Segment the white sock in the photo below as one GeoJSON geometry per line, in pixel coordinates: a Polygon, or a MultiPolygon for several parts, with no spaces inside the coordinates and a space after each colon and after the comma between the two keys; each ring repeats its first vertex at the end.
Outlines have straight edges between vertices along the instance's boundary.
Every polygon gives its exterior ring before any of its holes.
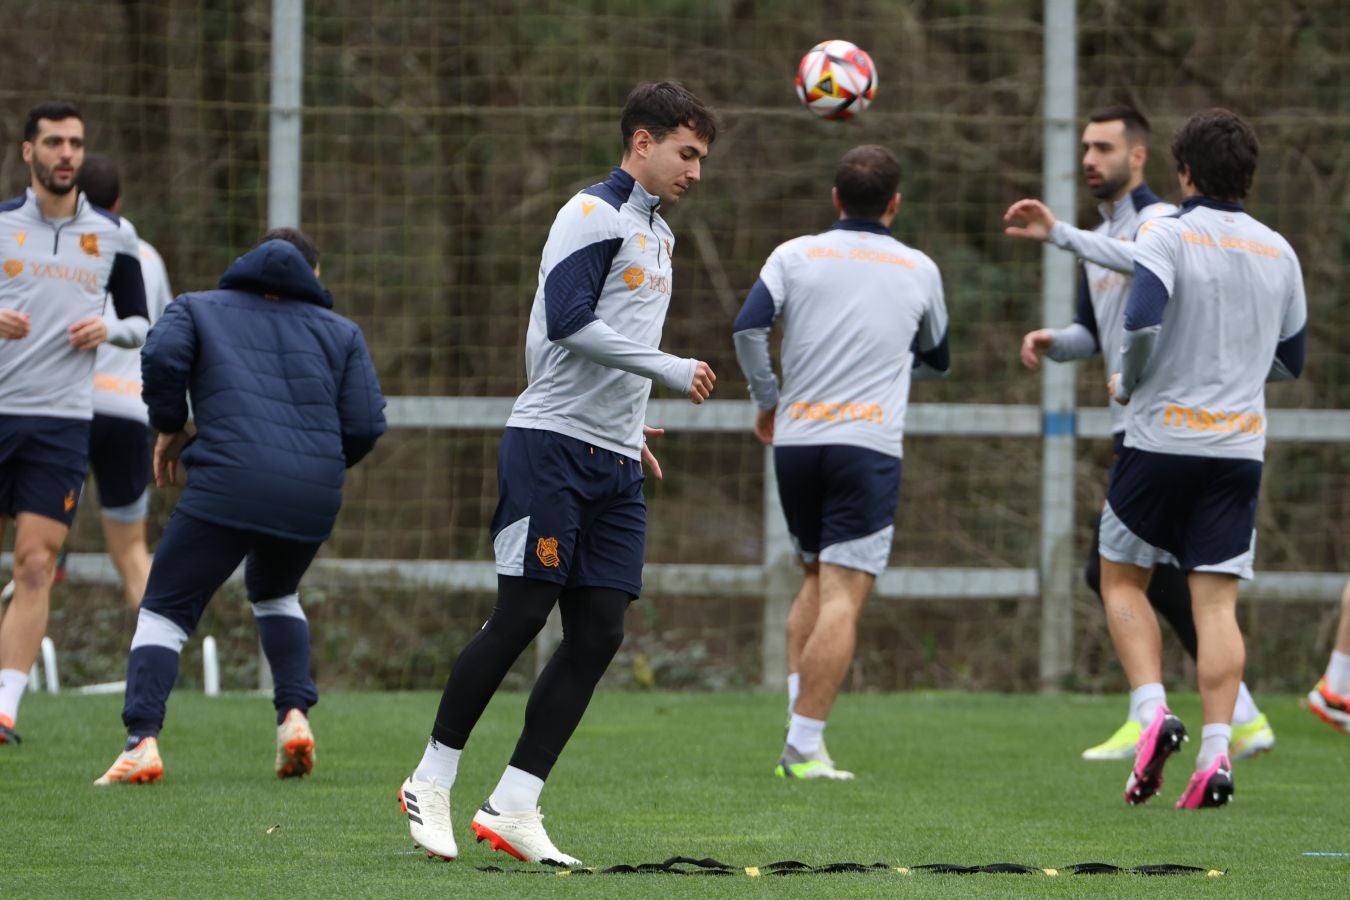
{"type": "Polygon", "coordinates": [[[0,714],[16,721],[20,701],[29,679],[29,673],[12,669],[1,669],[0,674],[0,714]]]}
{"type": "Polygon", "coordinates": [[[462,749],[453,749],[438,742],[435,738],[430,738],[422,759],[414,771],[413,776],[418,781],[428,781],[434,779],[443,788],[450,788],[456,779],[459,762],[462,754],[462,749]]]}
{"type": "Polygon", "coordinates": [[[795,703],[799,695],[800,683],[800,675],[796,671],[787,676],[788,700],[788,712],[790,716],[795,708],[795,703]]]}
{"type": "Polygon", "coordinates": [[[826,724],[825,720],[816,720],[794,713],[791,717],[787,739],[787,743],[803,755],[809,756],[819,752],[821,747],[823,734],[826,724]]]}
{"type": "Polygon", "coordinates": [[[1139,722],[1146,728],[1152,723],[1155,712],[1159,707],[1165,705],[1166,700],[1165,687],[1160,683],[1146,683],[1131,691],[1130,696],[1132,712],[1130,718],[1139,722]]]}
{"type": "Polygon", "coordinates": [[[1240,681],[1232,722],[1235,726],[1250,724],[1260,716],[1260,712],[1245,683],[1240,681]]]}
{"type": "Polygon", "coordinates": [[[1212,765],[1219,756],[1228,754],[1232,731],[1232,725],[1221,723],[1204,724],[1202,731],[1202,742],[1197,759],[1196,771],[1202,771],[1212,765]]]}
{"type": "Polygon", "coordinates": [[[498,784],[489,797],[489,804],[499,812],[508,811],[518,812],[523,810],[532,812],[536,810],[544,781],[538,777],[512,766],[507,766],[498,784]]]}
{"type": "Polygon", "coordinates": [[[1337,696],[1344,697],[1350,694],[1350,655],[1333,649],[1325,675],[1327,689],[1337,696]]]}

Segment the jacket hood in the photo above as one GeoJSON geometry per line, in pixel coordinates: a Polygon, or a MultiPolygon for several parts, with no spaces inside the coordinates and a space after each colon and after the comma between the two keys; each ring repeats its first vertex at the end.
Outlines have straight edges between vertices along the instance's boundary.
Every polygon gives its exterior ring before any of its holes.
{"type": "Polygon", "coordinates": [[[236,259],[224,273],[219,282],[219,289],[236,290],[310,303],[331,309],[333,305],[332,297],[319,281],[299,250],[286,241],[277,239],[267,241],[236,259]]]}

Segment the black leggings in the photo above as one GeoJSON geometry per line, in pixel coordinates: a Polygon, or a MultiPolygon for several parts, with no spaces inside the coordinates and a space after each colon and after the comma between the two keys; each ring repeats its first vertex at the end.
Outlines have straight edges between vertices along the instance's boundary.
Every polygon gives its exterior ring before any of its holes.
{"type": "MultiPolygon", "coordinates": [[[[1147,596],[1151,605],[1169,624],[1189,655],[1195,660],[1197,652],[1197,641],[1187,574],[1177,567],[1170,565],[1159,565],[1154,568],[1147,590],[1147,596]]],[[[1084,571],[1085,581],[1092,591],[1101,597],[1099,540],[1100,539],[1100,514],[1094,524],[1094,537],[1084,571]]]]}
{"type": "Polygon", "coordinates": [[[625,591],[606,588],[563,589],[560,585],[524,577],[500,576],[498,599],[490,618],[465,647],[454,664],[439,707],[431,737],[452,748],[463,749],[470,734],[506,674],[542,628],[555,603],[561,608],[563,639],[537,679],[526,706],[524,728],[509,764],[545,780],[587,708],[595,687],[623,641],[623,618],[633,597],[625,591]]]}

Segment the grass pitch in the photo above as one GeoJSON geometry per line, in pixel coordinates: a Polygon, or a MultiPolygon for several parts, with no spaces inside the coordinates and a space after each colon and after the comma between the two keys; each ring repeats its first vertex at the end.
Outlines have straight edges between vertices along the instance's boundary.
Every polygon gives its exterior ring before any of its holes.
{"type": "Polygon", "coordinates": [[[1082,762],[1077,753],[1118,726],[1125,698],[931,693],[843,696],[828,734],[831,752],[859,778],[849,783],[786,783],[770,775],[782,737],[784,703],[777,695],[599,693],[541,799],[555,843],[595,867],[661,861],[671,856],[712,857],[740,867],[793,859],[814,865],[845,861],[893,865],[1020,863],[1049,869],[1087,861],[1123,866],[1174,863],[1228,871],[1223,877],[870,874],[772,876],[557,875],[542,867],[525,865],[473,842],[467,823],[509,758],[523,711],[523,695],[497,696],[468,746],[453,797],[460,860],[434,863],[412,849],[395,797],[398,785],[419,757],[438,702],[434,694],[329,693],[314,713],[318,758],[314,777],[281,783],[273,776],[274,719],[267,699],[243,694],[212,699],[184,690],[173,697],[161,746],[167,773],[160,785],[99,789],[90,785],[121,749],[120,698],[30,695],[22,709],[23,746],[0,746],[0,895],[11,896],[666,896],[1106,896],[1344,896],[1350,888],[1350,857],[1305,856],[1305,852],[1350,853],[1345,782],[1350,743],[1283,696],[1259,697],[1278,735],[1274,753],[1237,764],[1235,803],[1222,810],[1183,813],[1172,808],[1192,765],[1200,721],[1196,696],[1170,698],[1196,737],[1170,765],[1161,798],[1134,809],[1120,800],[1128,764],[1082,762]],[[487,864],[543,874],[484,874],[487,864]]]}

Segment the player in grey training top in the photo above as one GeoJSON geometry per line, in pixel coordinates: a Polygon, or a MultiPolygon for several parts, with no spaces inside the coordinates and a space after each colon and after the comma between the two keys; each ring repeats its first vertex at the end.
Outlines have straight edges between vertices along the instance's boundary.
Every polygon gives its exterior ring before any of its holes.
{"type": "Polygon", "coordinates": [[[74,516],[86,470],[95,349],[107,340],[133,347],[143,343],[148,326],[135,230],[110,212],[93,207],[75,186],[84,151],[84,126],[78,109],[67,103],[45,103],[31,110],[25,125],[22,155],[30,170],[30,188],[22,195],[0,204],[0,542],[10,518],[15,519],[14,596],[0,626],[0,745],[19,741],[13,727],[23,690],[46,628],[50,591],[57,557],[74,516]],[[117,318],[103,316],[110,296],[117,318]]]}
{"type": "MultiPolygon", "coordinates": [[[[1063,328],[1034,330],[1023,338],[1020,357],[1028,369],[1036,370],[1042,354],[1057,362],[1087,358],[1101,352],[1109,374],[1119,354],[1125,302],[1135,261],[1133,241],[1143,222],[1175,212],[1176,207],[1161,200],[1143,180],[1150,132],[1147,120],[1131,107],[1111,106],[1090,113],[1082,136],[1084,177],[1090,193],[1098,200],[1102,222],[1089,232],[1058,220],[1041,200],[1023,199],[1011,205],[1004,216],[1009,236],[1048,241],[1080,257],[1077,307],[1073,323],[1063,328]]],[[[1124,407],[1109,399],[1113,434],[1124,432],[1124,407]]]]}
{"type": "Polygon", "coordinates": [[[662,476],[643,440],[645,411],[652,380],[683,393],[696,405],[709,397],[715,378],[706,362],[669,355],[658,348],[672,292],[673,235],[661,215],[701,178],[701,165],[717,132],[714,115],[697,97],[675,82],[640,85],[631,92],[620,118],[624,155],[606,179],[571,197],[557,213],[544,248],[526,339],[527,386],[515,403],[499,451],[499,499],[491,527],[498,577],[498,601],[490,618],[459,655],[452,667],[423,757],[401,789],[413,841],[435,857],[454,858],[459,850],[451,827],[450,794],[465,743],[503,678],[557,605],[562,616],[563,640],[533,687],[517,747],[499,782],[470,822],[475,836],[524,860],[576,865],[578,860],[559,851],[543,828],[537,802],[545,781],[584,713],[594,688],[620,645],[627,606],[640,592],[646,525],[642,462],[662,476]]]}
{"type": "MultiPolygon", "coordinates": [[[[1060,222],[1040,200],[1028,199],[1015,202],[1004,216],[1009,236],[1045,240],[1080,256],[1078,304],[1073,324],[1061,329],[1038,329],[1023,336],[1020,359],[1029,370],[1038,370],[1042,353],[1057,361],[1084,358],[1100,351],[1110,376],[1119,359],[1125,304],[1134,267],[1136,233],[1145,222],[1175,212],[1177,207],[1160,200],[1143,181],[1151,129],[1145,117],[1131,106],[1105,106],[1089,115],[1082,137],[1084,174],[1088,190],[1098,201],[1103,221],[1091,232],[1060,222]]],[[[1168,621],[1187,653],[1194,659],[1198,645],[1186,576],[1166,553],[1158,555],[1147,593],[1151,606],[1168,621]]],[[[1272,748],[1276,736],[1243,683],[1234,715],[1234,757],[1239,758],[1272,748]]],[[[1142,728],[1137,703],[1131,700],[1128,719],[1106,740],[1083,751],[1084,760],[1132,760],[1142,728]]],[[[1098,515],[1084,573],[1088,586],[1100,596],[1100,557],[1097,538],[1100,522],[1098,515]]],[[[1124,442],[1125,407],[1109,397],[1114,453],[1118,455],[1124,442]]]]}
{"type": "Polygon", "coordinates": [[[1147,223],[1138,238],[1134,281],[1126,306],[1120,371],[1109,379],[1110,394],[1129,405],[1124,448],[1117,464],[1101,523],[1102,581],[1111,633],[1133,691],[1149,701],[1140,707],[1146,725],[1125,794],[1128,803],[1144,802],[1159,790],[1163,762],[1178,746],[1186,730],[1165,705],[1156,619],[1145,615],[1144,595],[1155,547],[1172,554],[1189,576],[1198,636],[1197,670],[1205,724],[1195,772],[1176,806],[1190,809],[1225,804],[1233,792],[1230,754],[1231,723],[1246,652],[1235,614],[1238,578],[1251,578],[1257,507],[1265,436],[1264,381],[1298,376],[1303,366],[1307,306],[1298,259],[1287,241],[1244,211],[1240,202],[1250,188],[1258,153],[1256,137],[1246,122],[1229,111],[1216,109],[1195,114],[1179,131],[1172,146],[1184,201],[1179,214],[1147,223]]]}
{"type": "Polygon", "coordinates": [[[822,742],[825,723],[853,654],[858,618],[875,579],[888,565],[900,481],[903,429],[911,378],[948,370],[947,315],[939,270],[929,257],[891,237],[889,226],[899,208],[899,163],[887,148],[868,144],[849,151],[838,164],[832,196],[840,219],[826,232],[800,237],[780,245],[768,258],[733,327],[737,354],[758,410],[754,433],[773,447],[779,493],[788,525],[807,574],[788,617],[790,730],[775,774],[785,778],[850,779],[852,773],[836,768],[822,742]],[[783,388],[779,391],[770,360],[769,333],[775,320],[783,322],[783,388]]]}

